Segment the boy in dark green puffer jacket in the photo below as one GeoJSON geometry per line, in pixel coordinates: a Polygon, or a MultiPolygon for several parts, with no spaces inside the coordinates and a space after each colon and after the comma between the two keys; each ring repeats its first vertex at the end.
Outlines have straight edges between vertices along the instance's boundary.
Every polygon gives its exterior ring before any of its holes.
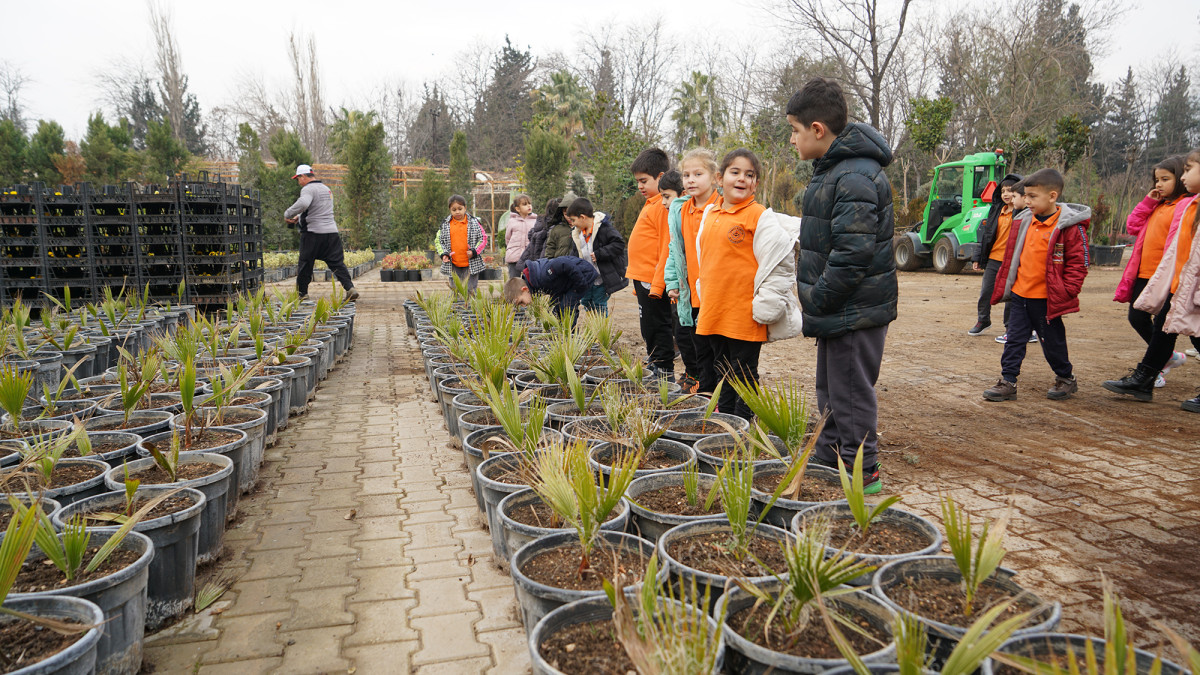
{"type": "Polygon", "coordinates": [[[814,462],[835,467],[839,455],[850,468],[859,447],[863,447],[863,475],[867,494],[878,493],[882,486],[877,461],[877,407],[875,390],[888,326],[897,316],[897,282],[892,243],[894,232],[891,189],[883,170],[892,160],[892,152],[880,134],[867,124],[847,123],[848,111],[843,89],[832,79],[814,78],[792,97],[787,106],[787,118],[792,127],[791,142],[802,159],[813,160],[813,176],[802,199],[804,224],[800,236],[801,251],[797,267],[798,295],[803,308],[803,335],[817,338],[817,403],[829,417],[816,445],[814,462]]]}

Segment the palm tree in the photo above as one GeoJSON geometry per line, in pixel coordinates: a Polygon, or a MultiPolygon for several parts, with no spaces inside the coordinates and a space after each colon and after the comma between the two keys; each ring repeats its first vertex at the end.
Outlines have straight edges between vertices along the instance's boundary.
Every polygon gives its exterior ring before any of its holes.
{"type": "Polygon", "coordinates": [[[532,91],[534,113],[545,121],[549,130],[562,134],[574,144],[575,137],[582,131],[584,114],[591,102],[590,92],[582,85],[576,77],[566,70],[551,73],[549,82],[532,91]]]}
{"type": "Polygon", "coordinates": [[[716,92],[716,77],[693,71],[688,79],[683,82],[675,89],[672,103],[676,106],[671,119],[676,123],[676,135],[681,148],[696,145],[707,147],[717,139],[726,124],[727,114],[725,107],[716,92]]]}

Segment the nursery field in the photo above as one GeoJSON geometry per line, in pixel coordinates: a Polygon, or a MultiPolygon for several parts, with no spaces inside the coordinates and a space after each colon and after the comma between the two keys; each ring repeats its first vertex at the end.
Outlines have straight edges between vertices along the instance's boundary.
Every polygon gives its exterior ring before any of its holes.
{"type": "MultiPolygon", "coordinates": [[[[226,554],[210,574],[233,580],[231,590],[214,606],[148,641],[147,666],[155,672],[306,672],[527,673],[531,666],[511,576],[500,568],[461,451],[451,440],[439,406],[432,398],[417,341],[406,328],[404,302],[416,290],[444,289],[443,283],[384,284],[371,272],[358,281],[357,344],[345,365],[319,388],[313,412],[296,420],[267,454],[260,492],[244,500],[239,521],[228,533],[226,554]]],[[[1122,308],[1109,300],[1118,273],[1097,268],[1084,286],[1083,311],[1066,322],[1081,389],[1075,399],[1055,403],[1043,397],[1053,377],[1038,352],[1030,353],[1016,403],[988,404],[979,395],[997,376],[1000,349],[995,331],[969,338],[979,277],[915,273],[901,275],[900,316],[889,335],[879,389],[885,493],[903,493],[902,507],[941,523],[938,492],[950,494],[974,517],[997,517],[1010,499],[1015,510],[1004,565],[1017,571],[1016,581],[1045,600],[1062,602],[1061,632],[1101,634],[1101,571],[1119,593],[1137,645],[1154,650],[1162,640],[1154,622],[1161,621],[1196,643],[1200,630],[1193,608],[1200,602],[1200,580],[1189,552],[1200,535],[1200,482],[1194,477],[1200,420],[1177,408],[1200,382],[1200,363],[1176,370],[1150,405],[1118,400],[1101,389],[1099,381],[1122,374],[1141,355],[1122,308]]],[[[761,363],[765,382],[794,377],[810,392],[816,349],[811,339],[768,345],[761,363]]],[[[623,293],[609,303],[626,345],[636,347],[637,308],[632,295],[623,293]]]]}

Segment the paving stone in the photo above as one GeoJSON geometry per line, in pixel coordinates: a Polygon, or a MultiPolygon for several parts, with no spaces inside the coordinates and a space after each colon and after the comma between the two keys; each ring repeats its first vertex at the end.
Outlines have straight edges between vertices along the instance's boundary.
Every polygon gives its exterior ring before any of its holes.
{"type": "Polygon", "coordinates": [[[411,669],[411,657],[420,647],[420,643],[416,639],[402,642],[390,642],[375,644],[364,644],[360,646],[350,646],[350,639],[356,636],[355,634],[348,637],[346,642],[347,646],[342,650],[346,657],[353,661],[356,673],[409,673],[411,669]]]}
{"type": "Polygon", "coordinates": [[[411,619],[412,627],[421,632],[423,648],[414,655],[413,664],[419,665],[480,657],[490,657],[490,648],[476,640],[472,622],[481,617],[476,611],[464,613],[446,614],[411,619]]]}
{"type": "Polygon", "coordinates": [[[358,579],[359,585],[357,593],[350,597],[351,602],[377,601],[401,599],[416,599],[416,591],[405,586],[405,576],[415,568],[411,564],[389,568],[378,567],[370,568],[351,568],[349,572],[351,577],[358,579]]]}
{"type": "Polygon", "coordinates": [[[482,631],[477,623],[478,640],[488,645],[491,649],[494,665],[486,672],[496,675],[522,675],[529,671],[529,663],[528,642],[523,627],[519,625],[502,630],[482,631]]]}
{"type": "Polygon", "coordinates": [[[476,630],[481,632],[514,628],[519,628],[524,636],[523,625],[518,616],[519,609],[511,584],[509,588],[498,588],[475,591],[468,591],[468,599],[477,603],[483,612],[483,617],[476,625],[476,630]]]}
{"type": "Polygon", "coordinates": [[[351,666],[350,661],[341,655],[341,640],[352,632],[353,626],[347,625],[297,631],[281,634],[279,638],[287,641],[282,661],[279,666],[279,671],[291,675],[322,675],[335,672],[346,673],[351,666]]]}
{"type": "Polygon", "coordinates": [[[294,548],[298,545],[304,545],[304,534],[306,527],[306,523],[290,523],[281,525],[266,525],[259,528],[260,537],[258,542],[248,548],[253,552],[281,549],[294,548]]]}
{"type": "Polygon", "coordinates": [[[417,603],[416,597],[407,599],[350,603],[349,608],[356,618],[354,632],[344,641],[347,646],[365,645],[416,640],[420,637],[419,633],[408,625],[406,618],[417,603]]]}
{"type": "Polygon", "coordinates": [[[358,549],[358,557],[354,564],[354,568],[379,567],[390,567],[400,565],[409,561],[405,554],[408,547],[404,544],[408,539],[400,538],[396,539],[384,539],[359,541],[357,545],[358,549]]]}
{"type": "Polygon", "coordinates": [[[301,548],[291,548],[293,549],[263,551],[249,554],[250,565],[242,580],[248,581],[262,579],[270,579],[279,577],[296,575],[300,573],[300,568],[298,564],[298,556],[305,550],[301,548]]]}
{"type": "Polygon", "coordinates": [[[265,613],[272,613],[291,610],[293,604],[287,599],[287,594],[292,585],[299,580],[299,575],[253,580],[239,579],[231,590],[237,592],[237,601],[224,611],[222,616],[231,617],[265,613]]]}
{"type": "Polygon", "coordinates": [[[339,556],[297,560],[296,564],[301,568],[301,577],[294,588],[298,590],[305,590],[344,585],[350,577],[349,573],[350,563],[354,561],[355,556],[339,556]]]}
{"type": "Polygon", "coordinates": [[[251,675],[272,673],[276,672],[282,662],[282,658],[267,658],[263,659],[256,659],[236,661],[228,663],[221,663],[209,665],[203,665],[195,672],[201,675],[251,675]]]}
{"type": "Polygon", "coordinates": [[[283,622],[280,632],[286,632],[315,628],[352,624],[355,620],[355,615],[346,609],[346,598],[357,590],[355,585],[348,585],[305,591],[291,591],[288,598],[296,603],[296,610],[288,621],[283,622]]]}
{"type": "Polygon", "coordinates": [[[453,675],[477,673],[482,674],[493,664],[490,658],[474,658],[422,665],[413,670],[415,675],[453,675]]]}
{"type": "Polygon", "coordinates": [[[463,581],[456,577],[421,580],[409,583],[407,587],[417,592],[419,604],[409,616],[416,617],[423,617],[433,615],[459,614],[478,611],[477,604],[466,599],[463,581]]]}
{"type": "Polygon", "coordinates": [[[288,612],[279,612],[246,616],[222,617],[216,624],[221,633],[214,648],[203,654],[201,661],[206,664],[279,656],[283,655],[283,648],[275,639],[278,632],[277,625],[291,616],[288,612]]]}

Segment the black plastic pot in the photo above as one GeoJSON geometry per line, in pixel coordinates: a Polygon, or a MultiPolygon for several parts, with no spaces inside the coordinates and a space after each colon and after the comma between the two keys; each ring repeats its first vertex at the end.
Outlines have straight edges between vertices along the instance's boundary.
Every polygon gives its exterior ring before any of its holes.
{"type": "MultiPolygon", "coordinates": [[[[61,585],[53,590],[34,593],[10,593],[8,602],[25,599],[64,596],[80,598],[96,604],[102,610],[104,622],[96,649],[95,673],[107,675],[134,675],[141,670],[147,603],[147,589],[150,564],[155,555],[153,544],[148,537],[135,531],[128,534],[116,549],[134,551],[138,556],[137,560],[125,568],[102,578],[72,586],[61,585]]],[[[105,532],[94,532],[89,541],[90,546],[99,546],[109,539],[112,534],[105,532]]],[[[45,554],[35,546],[31,551],[30,558],[34,560],[44,560],[45,554]]]]}
{"type": "Polygon", "coordinates": [[[444,423],[451,436],[461,440],[466,436],[459,433],[458,418],[452,405],[453,398],[458,395],[469,392],[469,389],[462,385],[459,377],[447,377],[438,381],[438,388],[439,402],[441,406],[444,423]]]}
{"type": "MultiPolygon", "coordinates": [[[[5,609],[40,618],[56,619],[95,626],[86,631],[64,649],[39,662],[14,671],[9,671],[11,675],[86,675],[95,672],[96,654],[101,635],[101,628],[105,613],[94,603],[80,598],[67,596],[41,596],[9,600],[4,603],[5,609]]],[[[11,616],[0,615],[0,625],[22,620],[11,616]]]]}
{"type": "MultiPolygon", "coordinates": [[[[706,519],[677,525],[661,535],[656,544],[659,560],[663,561],[672,583],[677,587],[691,589],[693,581],[701,597],[707,590],[710,600],[709,605],[712,610],[731,577],[706,572],[683,564],[670,555],[672,546],[675,542],[692,536],[716,533],[730,533],[729,519],[723,517],[706,519]]],[[[763,523],[756,526],[752,522],[747,526],[755,529],[755,536],[765,537],[777,542],[794,541],[793,535],[785,530],[763,523]]],[[[764,581],[775,577],[768,575],[741,578],[742,581],[755,582],[764,581]]]]}
{"type": "Polygon", "coordinates": [[[101,460],[113,467],[119,466],[130,456],[136,454],[136,445],[142,438],[136,434],[128,432],[107,432],[91,431],[86,433],[90,442],[94,445],[102,443],[120,443],[122,447],[116,450],[101,453],[93,452],[90,457],[101,460]]]}
{"type": "MultiPolygon", "coordinates": [[[[596,421],[605,419],[602,409],[595,408],[597,414],[589,415],[583,415],[577,414],[579,409],[575,401],[560,401],[549,399],[553,401],[547,407],[547,415],[548,425],[556,429],[561,429],[569,423],[583,420],[596,421]]],[[[589,408],[588,412],[592,412],[593,408],[589,408]]]]}
{"type": "MultiPolygon", "coordinates": [[[[61,508],[61,503],[54,499],[48,497],[42,496],[40,500],[41,510],[45,515],[50,516],[61,508]]],[[[0,499],[0,513],[9,513],[13,510],[8,502],[8,494],[4,498],[0,499]]],[[[23,504],[28,505],[32,502],[29,494],[13,494],[23,504]]],[[[0,541],[3,541],[6,532],[0,529],[0,541]]]]}
{"type": "Polygon", "coordinates": [[[167,429],[173,413],[162,411],[134,411],[129,418],[128,424],[125,424],[124,414],[104,415],[94,417],[84,422],[84,428],[88,431],[100,430],[119,431],[133,433],[144,438],[167,429]],[[118,423],[114,429],[103,429],[114,423],[118,423]]]}
{"type": "MultiPolygon", "coordinates": [[[[157,394],[149,394],[142,400],[147,403],[136,411],[166,411],[174,414],[182,408],[181,397],[178,393],[159,393],[157,394]]],[[[124,414],[119,405],[119,397],[110,403],[100,403],[95,414],[101,415],[124,414]]]]}
{"type": "Polygon", "coordinates": [[[278,398],[273,404],[274,410],[275,432],[281,431],[287,427],[290,414],[291,392],[291,381],[295,376],[293,369],[283,366],[268,366],[263,369],[264,375],[278,379],[283,383],[283,387],[278,391],[278,398]]]}
{"type": "MultiPolygon", "coordinates": [[[[714,423],[714,431],[710,433],[688,433],[672,430],[673,426],[686,424],[704,419],[704,412],[672,414],[664,417],[663,421],[668,424],[664,436],[670,439],[682,442],[688,445],[693,445],[698,441],[709,436],[713,436],[730,433],[728,428],[714,423]]],[[[709,423],[719,421],[725,423],[735,431],[743,432],[749,429],[749,422],[742,418],[732,415],[714,412],[708,419],[709,423]]]]}
{"type": "MultiPolygon", "coordinates": [[[[943,539],[941,532],[932,521],[904,510],[892,507],[880,514],[874,524],[885,524],[906,529],[925,537],[929,543],[919,550],[900,554],[878,555],[855,553],[855,557],[877,568],[891,561],[918,556],[936,555],[941,550],[943,539]]],[[[798,535],[804,526],[805,521],[824,515],[836,520],[853,518],[845,500],[814,505],[796,514],[789,523],[790,531],[798,535]]],[[[864,575],[848,583],[852,585],[869,585],[873,575],[864,575]]],[[[831,555],[839,551],[838,547],[826,546],[826,552],[831,555]]]]}
{"type": "MultiPolygon", "coordinates": [[[[496,520],[492,530],[493,545],[495,546],[499,535],[502,546],[499,558],[507,563],[513,553],[534,540],[554,534],[573,533],[573,529],[569,527],[555,528],[533,526],[513,520],[510,514],[518,508],[542,501],[530,487],[518,486],[518,490],[505,496],[495,509],[496,520]]],[[[604,531],[622,532],[626,529],[629,518],[630,508],[628,501],[623,499],[610,516],[600,527],[604,531]]]]}
{"type": "Polygon", "coordinates": [[[38,363],[35,379],[32,391],[36,392],[48,388],[53,391],[58,385],[63,376],[63,354],[57,351],[45,350],[39,350],[30,354],[30,358],[38,363]]]}
{"type": "Polygon", "coordinates": [[[29,445],[24,440],[18,439],[11,439],[9,440],[0,440],[0,468],[6,467],[16,464],[20,461],[21,455],[28,451],[29,445]]]}
{"type": "MultiPolygon", "coordinates": [[[[479,407],[462,413],[458,415],[454,425],[455,429],[454,433],[460,444],[466,442],[466,438],[475,432],[486,429],[494,428],[500,424],[489,407],[479,407]]],[[[451,403],[451,415],[458,413],[451,403]]],[[[454,399],[459,398],[465,394],[457,394],[454,399]]]]}
{"type": "MultiPolygon", "coordinates": [[[[997,650],[1002,653],[1027,657],[1046,662],[1052,656],[1064,657],[1070,653],[1082,657],[1086,652],[1088,642],[1092,643],[1098,662],[1102,665],[1105,652],[1105,640],[1078,635],[1046,632],[1027,634],[1011,638],[997,650]]],[[[1134,649],[1136,675],[1149,675],[1156,655],[1149,651],[1134,649]]],[[[1161,675],[1183,675],[1189,671],[1179,665],[1166,660],[1161,660],[1161,675]]]]}
{"type": "MultiPolygon", "coordinates": [[[[489,410],[488,405],[474,393],[469,392],[456,395],[451,399],[451,404],[452,414],[456,419],[460,419],[466,413],[481,410],[489,410]]],[[[469,434],[469,431],[464,432],[461,424],[458,429],[458,437],[460,442],[465,440],[465,436],[469,434]]],[[[477,426],[470,431],[475,431],[479,427],[477,426]]]]}
{"type": "MultiPolygon", "coordinates": [[[[32,445],[45,441],[53,440],[70,432],[73,426],[71,422],[62,420],[36,420],[32,421],[21,421],[17,423],[16,432],[19,438],[32,445]]],[[[11,425],[5,425],[5,430],[11,429],[11,425]]]]}
{"type": "Polygon", "coordinates": [[[289,403],[289,415],[296,415],[301,414],[307,410],[308,396],[308,378],[314,366],[311,359],[294,353],[286,359],[282,366],[292,369],[293,373],[288,382],[290,398],[289,403]]]}
{"type": "Polygon", "coordinates": [[[72,503],[104,492],[103,474],[110,468],[107,463],[99,459],[83,458],[63,458],[56,464],[56,471],[58,467],[79,466],[88,466],[100,472],[98,475],[81,482],[72,485],[55,488],[49,488],[42,491],[43,495],[57,501],[64,506],[72,503]]]}
{"type": "MultiPolygon", "coordinates": [[[[482,428],[467,436],[463,443],[464,458],[470,475],[478,506],[481,512],[486,512],[487,507],[479,480],[478,469],[485,459],[481,444],[491,438],[506,435],[501,426],[495,426],[482,428]]],[[[563,435],[552,429],[544,428],[541,440],[541,445],[561,440],[563,435]]],[[[505,452],[492,452],[488,456],[495,456],[509,454],[505,452]]]]}
{"type": "MultiPolygon", "coordinates": [[[[779,497],[771,507],[763,521],[784,529],[791,527],[793,519],[800,512],[818,505],[833,502],[819,502],[802,499],[794,500],[779,497]]],[[[804,498],[804,483],[818,481],[841,488],[840,476],[836,470],[810,463],[805,468],[800,497],[804,498]]],[[[785,475],[789,467],[778,459],[764,462],[756,463],[754,469],[755,476],[766,475],[785,475]]],[[[752,488],[752,514],[756,516],[762,513],[771,499],[771,494],[752,488]]]]}
{"type": "MultiPolygon", "coordinates": [[[[554,549],[568,547],[579,548],[579,537],[574,531],[544,536],[525,545],[512,554],[510,568],[522,619],[527,634],[531,633],[538,622],[551,611],[570,602],[588,598],[604,598],[604,590],[580,591],[555,588],[534,581],[525,575],[522,570],[525,564],[536,556],[554,549]]],[[[654,545],[636,536],[619,532],[601,531],[593,555],[603,555],[603,545],[640,552],[648,559],[654,553],[654,545]]],[[[662,583],[666,579],[665,567],[660,569],[656,583],[662,583]]],[[[624,588],[630,590],[635,590],[641,587],[641,582],[624,588]]]]}
{"type": "MultiPolygon", "coordinates": [[[[831,669],[849,664],[845,659],[804,658],[770,649],[742,636],[730,626],[731,617],[755,603],[757,598],[736,585],[720,597],[715,609],[715,615],[727,617],[722,627],[727,648],[727,663],[732,672],[760,675],[774,674],[791,675],[823,673],[831,669]]],[[[827,599],[831,609],[857,623],[856,619],[866,620],[872,628],[889,636],[887,644],[872,652],[860,655],[866,663],[895,661],[895,643],[890,640],[895,613],[886,605],[865,590],[827,599]]],[[[777,578],[753,581],[754,586],[767,591],[777,598],[782,584],[777,578]]],[[[813,611],[810,621],[821,622],[820,614],[813,611]]]]}
{"type": "MultiPolygon", "coordinates": [[[[695,464],[695,454],[691,447],[677,441],[661,438],[652,443],[650,450],[661,451],[676,460],[675,464],[667,467],[657,468],[637,469],[634,473],[635,478],[658,473],[681,472],[687,467],[695,464]]],[[[589,454],[589,466],[600,474],[606,485],[612,470],[611,463],[614,459],[614,455],[622,449],[623,445],[611,443],[604,443],[591,448],[589,454]]]]}
{"type": "Polygon", "coordinates": [[[504,531],[499,518],[499,505],[503,499],[512,494],[528,488],[526,484],[503,482],[493,479],[493,476],[518,467],[524,462],[524,455],[520,453],[510,453],[490,457],[479,465],[476,470],[476,480],[485,504],[485,516],[491,537],[493,549],[497,560],[508,561],[509,553],[505,543],[504,531]]]}
{"type": "MultiPolygon", "coordinates": [[[[226,492],[226,504],[225,508],[226,522],[232,521],[236,517],[237,507],[240,491],[236,487],[241,466],[246,460],[245,452],[247,444],[247,437],[244,431],[227,427],[213,427],[209,431],[227,432],[238,437],[216,447],[193,451],[182,451],[180,455],[202,453],[210,453],[222,455],[229,458],[233,466],[230,489],[226,492]]],[[[147,443],[154,443],[163,448],[168,447],[174,431],[166,431],[144,438],[138,445],[137,452],[139,456],[145,458],[150,456],[149,450],[145,447],[147,443]]]]}
{"type": "MultiPolygon", "coordinates": [[[[233,478],[233,463],[227,456],[208,452],[181,453],[178,466],[196,463],[214,464],[221,468],[210,475],[188,480],[181,480],[172,484],[161,484],[165,486],[194,488],[204,493],[205,502],[201,517],[197,558],[197,564],[204,564],[216,560],[220,556],[226,523],[227,492],[236,484],[233,478]]],[[[105,484],[109,490],[123,491],[126,467],[130,476],[136,478],[138,472],[157,466],[152,458],[142,458],[111,470],[105,475],[105,484]]]]}
{"type": "MultiPolygon", "coordinates": [[[[221,428],[240,430],[246,434],[242,460],[237,467],[237,484],[241,494],[249,493],[257,483],[261,466],[265,453],[267,414],[264,410],[250,406],[229,406],[224,409],[222,418],[219,423],[221,428]]],[[[184,416],[181,412],[170,421],[170,429],[182,430],[184,426],[184,416]]],[[[215,409],[201,408],[199,414],[207,421],[215,422],[215,409]]],[[[223,450],[214,449],[208,451],[226,454],[223,450]]]]}
{"type": "MultiPolygon", "coordinates": [[[[604,622],[611,624],[613,608],[606,597],[578,600],[557,608],[543,617],[529,634],[528,645],[532,668],[534,675],[565,675],[556,669],[541,656],[540,645],[557,632],[564,629],[581,623],[604,622]]],[[[723,634],[719,639],[714,667],[708,672],[712,674],[723,672],[723,664],[728,651],[723,634]]],[[[715,621],[697,608],[684,615],[694,620],[703,615],[711,631],[721,630],[715,621]]],[[[637,609],[637,601],[631,601],[636,615],[637,609]]]]}
{"type": "Polygon", "coordinates": [[[257,406],[267,411],[267,420],[265,428],[265,436],[264,440],[265,446],[272,446],[276,442],[281,412],[286,420],[286,412],[283,408],[282,401],[283,391],[287,389],[285,381],[275,377],[262,376],[251,378],[248,384],[248,390],[267,395],[269,398],[265,405],[257,406]]]}
{"type": "MultiPolygon", "coordinates": [[[[702,472],[714,475],[724,466],[727,456],[736,450],[736,445],[733,434],[723,433],[705,437],[695,442],[692,446],[696,453],[699,468],[702,472]]],[[[754,461],[756,476],[761,467],[780,461],[772,459],[770,455],[763,454],[761,459],[754,461]]],[[[788,452],[781,439],[775,436],[769,436],[772,443],[781,456],[786,456],[788,452]]],[[[745,434],[739,434],[745,444],[745,434]]]]}
{"type": "MultiPolygon", "coordinates": [[[[651,542],[657,542],[661,535],[676,525],[710,519],[718,515],[685,516],[651,511],[638,504],[637,498],[642,495],[667,486],[683,486],[683,473],[679,472],[650,474],[634,479],[627,490],[626,497],[630,504],[632,532],[651,542]]],[[[715,482],[713,476],[702,474],[699,477],[699,495],[702,502],[715,482]]]]}
{"type": "Polygon", "coordinates": [[[611,441],[613,435],[606,420],[602,418],[597,419],[583,418],[563,425],[560,430],[567,442],[584,441],[590,448],[611,441]],[[592,430],[603,428],[603,431],[592,430]]]}
{"type": "MultiPolygon", "coordinates": [[[[872,581],[872,592],[896,612],[911,614],[928,628],[929,640],[928,652],[933,656],[935,665],[939,667],[965,633],[967,629],[939,622],[908,611],[896,602],[890,595],[891,591],[908,579],[927,577],[946,579],[961,583],[962,577],[953,558],[946,556],[922,556],[904,558],[887,563],[877,570],[872,581]]],[[[1013,638],[1031,634],[1054,632],[1061,618],[1061,604],[1056,601],[1051,605],[1018,585],[1012,578],[1015,574],[1010,570],[1000,567],[984,584],[991,585],[1015,596],[1019,595],[1027,599],[1034,605],[1043,608],[1032,618],[1030,623],[1014,632],[1013,638]]]]}
{"type": "MultiPolygon", "coordinates": [[[[97,407],[97,402],[93,400],[64,400],[57,403],[53,413],[48,412],[44,404],[27,406],[22,410],[21,419],[25,421],[42,420],[53,420],[72,421],[76,419],[83,420],[93,415],[97,407]]],[[[0,422],[7,424],[10,418],[7,413],[0,418],[0,422]]]]}
{"type": "MultiPolygon", "coordinates": [[[[190,488],[181,488],[179,495],[192,499],[192,504],[182,511],[157,518],[142,521],[134,526],[134,531],[144,534],[154,543],[154,558],[149,570],[146,629],[152,631],[184,613],[192,605],[200,527],[205,498],[201,491],[190,488]]],[[[119,511],[124,508],[126,499],[124,491],[104,493],[63,507],[52,519],[56,527],[61,528],[76,514],[103,511],[119,511]]],[[[149,499],[177,489],[168,486],[138,487],[137,493],[149,499]]],[[[99,534],[115,532],[120,526],[89,526],[87,531],[99,534]]]]}

